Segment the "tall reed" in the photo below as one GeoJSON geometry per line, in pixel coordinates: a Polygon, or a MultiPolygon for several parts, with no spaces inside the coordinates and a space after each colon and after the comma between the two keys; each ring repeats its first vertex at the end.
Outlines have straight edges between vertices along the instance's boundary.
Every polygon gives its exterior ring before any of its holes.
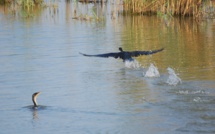
{"type": "Polygon", "coordinates": [[[124,0],[123,7],[123,8],[125,12],[129,12],[133,14],[156,14],[159,12],[166,14],[178,15],[187,16],[194,15],[198,15],[200,11],[201,13],[201,8],[203,4],[204,0],[124,0]]]}
{"type": "Polygon", "coordinates": [[[2,5],[5,4],[9,4],[13,2],[13,0],[0,0],[0,4],[2,5]]]}

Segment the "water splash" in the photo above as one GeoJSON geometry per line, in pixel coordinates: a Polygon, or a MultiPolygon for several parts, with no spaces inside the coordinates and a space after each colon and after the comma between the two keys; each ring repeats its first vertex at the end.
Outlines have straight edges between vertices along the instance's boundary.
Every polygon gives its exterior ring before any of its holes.
{"type": "Polygon", "coordinates": [[[204,94],[209,94],[209,92],[202,90],[192,91],[184,90],[180,90],[177,92],[175,93],[186,95],[195,94],[193,95],[197,94],[206,95],[204,94]]]}
{"type": "Polygon", "coordinates": [[[170,85],[176,86],[177,84],[181,84],[182,83],[181,79],[177,76],[175,72],[172,68],[168,67],[167,69],[169,76],[166,82],[169,86],[170,85]]]}
{"type": "Polygon", "coordinates": [[[204,102],[204,100],[203,99],[199,97],[196,97],[192,100],[195,102],[204,102]]]}
{"type": "Polygon", "coordinates": [[[125,66],[128,68],[137,69],[141,67],[141,64],[139,62],[134,59],[132,60],[126,60],[125,62],[125,66]]]}
{"type": "Polygon", "coordinates": [[[151,63],[148,69],[144,75],[143,73],[144,77],[160,77],[160,74],[157,68],[158,67],[156,67],[151,63]]]}

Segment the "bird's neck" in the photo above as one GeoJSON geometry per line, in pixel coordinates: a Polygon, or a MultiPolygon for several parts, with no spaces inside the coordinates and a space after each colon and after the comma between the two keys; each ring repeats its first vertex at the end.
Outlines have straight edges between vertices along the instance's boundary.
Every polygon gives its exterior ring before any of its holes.
{"type": "Polygon", "coordinates": [[[34,107],[38,107],[38,105],[35,97],[32,97],[32,100],[34,104],[34,107]]]}

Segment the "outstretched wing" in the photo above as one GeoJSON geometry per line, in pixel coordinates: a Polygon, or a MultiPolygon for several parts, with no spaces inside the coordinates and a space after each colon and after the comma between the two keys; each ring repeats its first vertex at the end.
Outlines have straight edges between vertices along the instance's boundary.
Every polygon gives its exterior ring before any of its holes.
{"type": "Polygon", "coordinates": [[[132,57],[136,57],[142,55],[150,55],[161,51],[165,49],[163,48],[161,48],[161,49],[149,51],[136,51],[130,52],[130,53],[132,57]]]}
{"type": "Polygon", "coordinates": [[[101,57],[105,58],[112,57],[117,59],[118,58],[122,58],[122,56],[121,52],[117,53],[107,53],[103,54],[91,55],[78,52],[84,56],[93,57],[101,57]]]}

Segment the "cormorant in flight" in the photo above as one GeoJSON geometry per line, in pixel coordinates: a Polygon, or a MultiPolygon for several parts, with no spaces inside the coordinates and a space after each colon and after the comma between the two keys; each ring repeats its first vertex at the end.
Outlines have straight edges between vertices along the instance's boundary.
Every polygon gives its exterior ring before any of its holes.
{"type": "Polygon", "coordinates": [[[163,48],[157,50],[147,51],[123,51],[123,50],[120,46],[119,48],[120,52],[111,53],[107,53],[103,54],[92,55],[81,53],[80,54],[84,55],[82,56],[97,57],[101,57],[105,58],[112,57],[118,59],[116,58],[120,58],[124,61],[123,62],[127,60],[129,61],[133,61],[133,58],[131,57],[137,57],[141,55],[150,55],[161,51],[165,49],[163,48]]]}

